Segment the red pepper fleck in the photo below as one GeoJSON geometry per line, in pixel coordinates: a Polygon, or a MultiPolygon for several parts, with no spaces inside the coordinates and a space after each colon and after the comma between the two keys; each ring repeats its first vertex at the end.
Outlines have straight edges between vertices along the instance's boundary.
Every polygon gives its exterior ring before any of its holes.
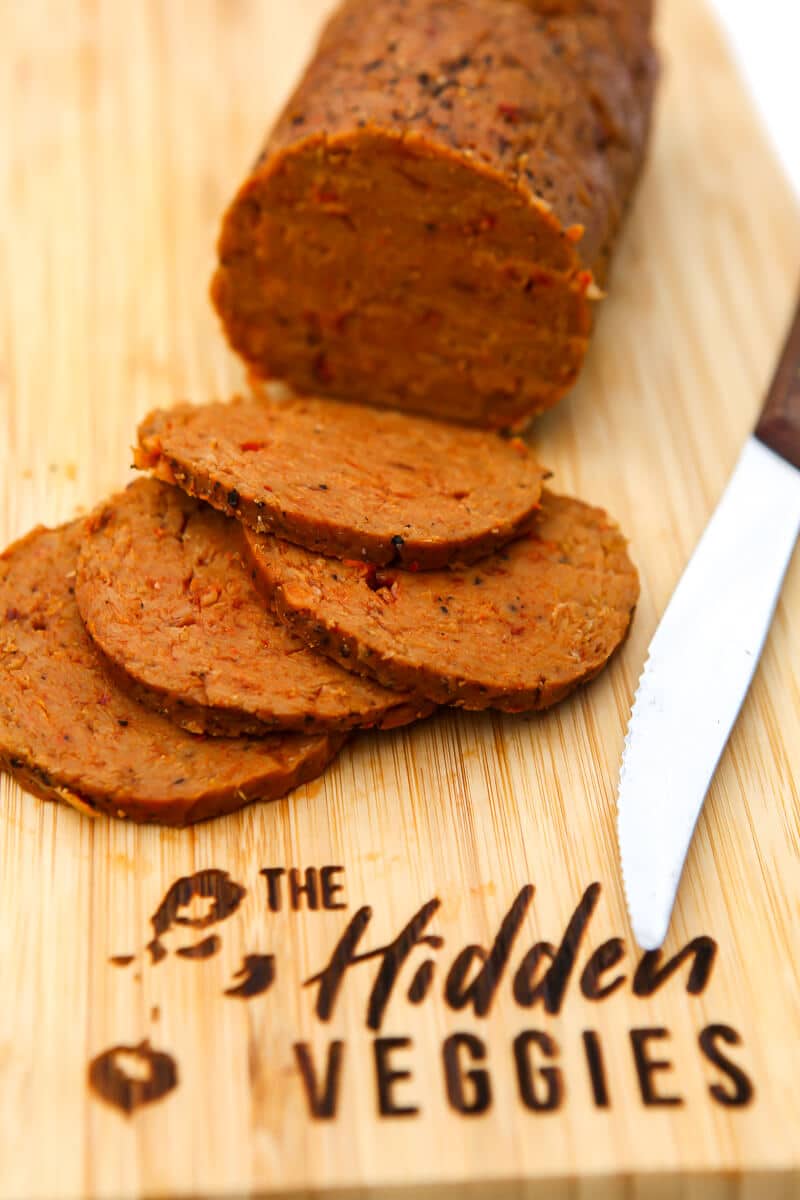
{"type": "Polygon", "coordinates": [[[253,451],[259,451],[265,448],[269,443],[266,441],[246,441],[241,443],[240,444],[240,450],[244,452],[253,451]]]}
{"type": "MultiPolygon", "coordinates": [[[[358,567],[368,587],[374,592],[381,592],[381,598],[386,599],[383,595],[384,591],[393,591],[397,585],[397,579],[395,575],[389,573],[373,564],[359,562],[352,564],[358,567]]],[[[390,598],[396,600],[396,594],[390,598]]]]}
{"type": "Polygon", "coordinates": [[[419,562],[415,560],[408,565],[408,570],[415,574],[421,570],[419,562]]]}
{"type": "Polygon", "coordinates": [[[443,316],[441,312],[432,308],[428,308],[424,313],[420,319],[422,324],[427,326],[437,331],[441,328],[443,321],[443,316]]]}
{"type": "Polygon", "coordinates": [[[315,359],[313,365],[313,371],[316,378],[321,384],[329,384],[333,382],[334,378],[334,374],[328,363],[326,355],[320,352],[315,359]]]}
{"type": "Polygon", "coordinates": [[[593,282],[593,276],[592,272],[588,270],[580,271],[577,277],[577,281],[581,291],[585,294],[593,282]]]}
{"type": "Polygon", "coordinates": [[[497,226],[497,217],[490,213],[485,213],[469,222],[465,226],[465,232],[469,234],[475,235],[492,231],[497,226]]]}
{"type": "Polygon", "coordinates": [[[520,106],[516,104],[506,103],[499,103],[497,110],[497,114],[503,118],[509,124],[517,124],[522,115],[522,110],[520,106]]]}

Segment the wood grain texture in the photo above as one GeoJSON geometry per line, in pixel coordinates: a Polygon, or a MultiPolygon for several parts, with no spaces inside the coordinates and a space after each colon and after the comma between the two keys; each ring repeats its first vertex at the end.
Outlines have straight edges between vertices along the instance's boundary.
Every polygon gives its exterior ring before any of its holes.
{"type": "MultiPolygon", "coordinates": [[[[0,1198],[353,1193],[366,1187],[424,1198],[448,1183],[461,1195],[576,1197],[789,1197],[800,1191],[800,795],[800,562],[793,563],[760,669],[711,791],[683,880],[667,953],[702,935],[716,939],[717,959],[702,995],[686,994],[687,965],[650,998],[632,995],[634,952],[619,880],[614,826],[617,771],[628,710],[649,639],[757,415],[786,327],[800,267],[799,215],[714,26],[695,0],[663,0],[660,34],[666,69],[653,157],[621,248],[585,376],[573,395],[537,425],[534,437],[558,487],[607,506],[630,535],[644,586],[633,634],[608,672],[589,689],[540,720],[443,714],[413,730],[356,740],[323,779],[283,801],[184,833],[134,828],[40,802],[0,779],[0,1198]],[[376,961],[349,970],[329,1023],[314,1017],[315,988],[299,986],[326,963],[341,932],[362,904],[374,910],[362,948],[383,945],[433,896],[442,901],[428,927],[445,945],[413,948],[390,1001],[379,1036],[413,1039],[393,1060],[414,1072],[394,1093],[421,1108],[417,1117],[378,1116],[373,1032],[364,1024],[376,961]],[[540,940],[558,942],[581,895],[595,880],[603,886],[559,1015],[515,1003],[511,985],[525,950],[540,940]],[[127,1117],[87,1089],[88,1063],[107,1048],[146,1039],[177,1062],[178,1087],[127,1117]],[[447,1006],[444,975],[463,945],[490,942],[523,885],[536,887],[488,1016],[447,1006]],[[164,936],[167,958],[152,964],[150,918],[173,881],[210,867],[229,872],[248,892],[232,917],[200,931],[179,925],[164,936]],[[270,913],[264,868],[344,865],[344,910],[270,913]],[[456,1030],[482,1038],[491,1075],[491,1104],[484,1116],[461,1116],[447,1100],[441,1048],[456,1030]],[[556,1112],[531,1112],[522,1102],[512,1043],[530,1028],[555,1039],[564,1095],[556,1112]],[[311,1119],[293,1044],[308,1041],[318,1063],[332,1038],[345,1043],[337,1118],[311,1119]],[[737,1031],[742,1045],[725,1049],[756,1087],[750,1104],[726,1108],[708,1090],[733,1085],[697,1048],[699,1031],[716,1022],[737,1031]],[[650,1050],[674,1065],[656,1078],[658,1092],[681,1095],[680,1107],[644,1106],[629,1032],[657,1026],[670,1034],[650,1050]],[[579,978],[592,951],[612,936],[624,939],[623,986],[599,1003],[581,995],[579,978]],[[246,955],[274,955],[275,984],[250,1000],[225,995],[246,955]],[[581,1033],[595,1030],[605,1059],[610,1108],[597,1108],[592,1096],[581,1033]],[[437,964],[429,998],[412,1006],[406,992],[426,956],[437,964]],[[174,951],[218,933],[220,952],[192,962],[174,951]]],[[[127,481],[134,424],[154,405],[227,395],[242,381],[206,300],[219,217],[308,50],[323,0],[30,1],[0,6],[0,212],[0,541],[69,517],[127,481]]]]}

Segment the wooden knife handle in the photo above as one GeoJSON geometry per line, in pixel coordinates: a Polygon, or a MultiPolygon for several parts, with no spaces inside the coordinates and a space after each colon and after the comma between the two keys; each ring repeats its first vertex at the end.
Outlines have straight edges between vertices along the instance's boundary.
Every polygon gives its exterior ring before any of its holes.
{"type": "Polygon", "coordinates": [[[757,438],[800,470],[800,297],[797,304],[784,348],[755,431],[757,438]]]}

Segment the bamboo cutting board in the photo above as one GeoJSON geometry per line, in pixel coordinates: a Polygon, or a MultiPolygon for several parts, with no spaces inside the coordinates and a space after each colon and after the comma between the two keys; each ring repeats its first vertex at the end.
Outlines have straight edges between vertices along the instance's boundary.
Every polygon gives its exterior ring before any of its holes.
{"type": "MultiPolygon", "coordinates": [[[[624,910],[615,845],[615,788],[625,722],[647,643],[753,422],[784,330],[800,268],[800,219],[717,31],[696,0],[662,0],[663,93],[652,159],[622,246],[588,368],[575,394],[536,426],[535,437],[559,488],[607,506],[630,535],[644,590],[631,638],[603,678],[549,715],[533,720],[443,713],[413,730],[355,740],[322,780],[281,801],[183,833],[132,827],[37,801],[3,778],[0,784],[0,1197],[11,1200],[190,1195],[401,1193],[421,1198],[448,1184],[458,1193],[536,1197],[797,1196],[800,1184],[800,560],[793,564],[760,670],[714,784],[693,847],[663,958],[637,954],[624,910]],[[486,966],[464,947],[491,948],[506,923],[486,966]],[[355,962],[341,951],[349,929],[355,962]],[[455,974],[472,961],[461,990],[455,974]]],[[[241,380],[206,301],[218,218],[298,70],[326,4],[319,0],[26,3],[0,5],[2,196],[0,332],[0,541],[71,516],[127,482],[134,424],[151,406],[232,393],[241,380]]]]}

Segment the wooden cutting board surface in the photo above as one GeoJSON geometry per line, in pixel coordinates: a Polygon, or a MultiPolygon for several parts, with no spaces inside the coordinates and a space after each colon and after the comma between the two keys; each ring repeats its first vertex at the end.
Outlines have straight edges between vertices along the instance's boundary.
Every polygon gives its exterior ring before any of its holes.
{"type": "MultiPolygon", "coordinates": [[[[88,819],[0,782],[0,1198],[217,1195],[390,1186],[428,1195],[423,1185],[474,1183],[483,1195],[616,1197],[682,1195],[798,1195],[800,1182],[800,560],[794,562],[756,681],[721,765],[694,841],[663,962],[691,943],[687,959],[665,980],[634,949],[620,888],[615,835],[615,788],[625,722],[648,641],[754,420],[784,330],[800,269],[799,213],[714,25],[695,0],[662,0],[663,93],[652,159],[618,258],[589,365],[575,394],[538,425],[534,436],[559,488],[607,506],[630,535],[644,589],[630,641],[598,683],[540,720],[444,713],[413,730],[355,740],[323,779],[280,802],[181,833],[88,819]],[[520,921],[491,982],[460,1007],[450,968],[466,945],[490,947],[515,900],[520,921]],[[395,948],[346,967],[328,1013],[317,982],[352,920],[364,924],[355,954],[395,948]],[[551,962],[536,943],[559,943],[580,901],[585,922],[571,969],[549,975],[550,1012],[534,984],[551,962]],[[133,1076],[160,1098],[123,1113],[133,1076]],[[173,920],[155,953],[151,920],[165,899],[173,920]],[[417,913],[416,932],[404,957],[395,940],[417,913]]],[[[128,481],[134,424],[151,406],[232,393],[242,378],[206,301],[218,220],[310,46],[323,0],[26,3],[1,5],[0,541],[70,517],[128,481]]]]}

